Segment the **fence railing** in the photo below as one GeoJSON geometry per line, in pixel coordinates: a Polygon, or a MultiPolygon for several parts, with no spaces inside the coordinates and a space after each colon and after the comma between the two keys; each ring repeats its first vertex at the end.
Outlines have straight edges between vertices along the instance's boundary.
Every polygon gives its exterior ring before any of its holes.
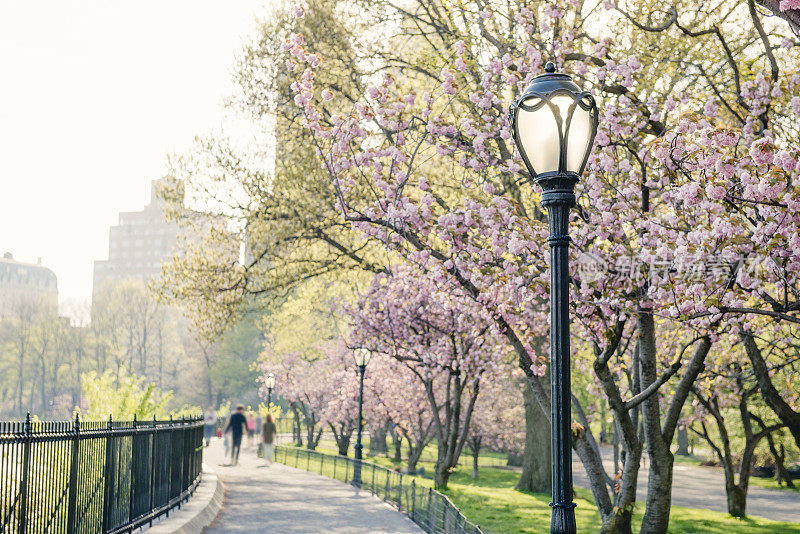
{"type": "Polygon", "coordinates": [[[428,533],[445,534],[483,534],[479,527],[469,522],[448,497],[429,487],[419,486],[413,478],[370,462],[359,461],[346,457],[328,454],[293,447],[275,446],[275,460],[286,465],[317,473],[347,483],[351,483],[393,505],[428,533]]]}
{"type": "Polygon", "coordinates": [[[127,422],[103,421],[32,421],[29,415],[24,422],[0,422],[0,533],[49,533],[84,534],[130,532],[177,507],[192,494],[201,477],[203,428],[201,419],[134,421],[127,422]]]}

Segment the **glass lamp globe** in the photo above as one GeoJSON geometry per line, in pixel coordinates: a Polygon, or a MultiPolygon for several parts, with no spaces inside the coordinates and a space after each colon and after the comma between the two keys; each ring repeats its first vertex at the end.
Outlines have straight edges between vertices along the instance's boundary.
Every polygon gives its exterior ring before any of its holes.
{"type": "Polygon", "coordinates": [[[509,111],[513,139],[533,180],[540,184],[549,179],[559,177],[577,178],[583,172],[591,150],[598,124],[598,113],[595,101],[591,94],[580,89],[567,74],[556,73],[553,63],[547,62],[545,73],[536,77],[517,100],[511,104],[509,111]]]}
{"type": "Polygon", "coordinates": [[[270,389],[274,388],[275,382],[275,378],[273,374],[271,373],[270,372],[265,381],[265,383],[266,387],[270,389]]]}
{"type": "Polygon", "coordinates": [[[355,361],[357,366],[365,366],[368,364],[371,357],[371,353],[368,349],[364,348],[355,349],[355,361]]]}

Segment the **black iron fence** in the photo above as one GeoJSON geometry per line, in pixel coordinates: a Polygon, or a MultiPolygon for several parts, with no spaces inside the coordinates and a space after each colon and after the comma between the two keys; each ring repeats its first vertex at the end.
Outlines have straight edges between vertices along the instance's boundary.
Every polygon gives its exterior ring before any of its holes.
{"type": "Polygon", "coordinates": [[[134,421],[127,422],[63,421],[32,421],[29,415],[24,422],[0,422],[0,533],[51,533],[84,534],[130,532],[178,506],[190,496],[199,482],[201,474],[203,429],[201,419],[134,421]]]}
{"type": "Polygon", "coordinates": [[[313,472],[347,483],[351,483],[379,497],[405,514],[428,533],[445,534],[483,534],[479,527],[469,522],[449,498],[432,488],[418,485],[413,478],[370,462],[359,461],[346,457],[321,453],[293,447],[275,446],[275,460],[283,464],[313,472]]]}

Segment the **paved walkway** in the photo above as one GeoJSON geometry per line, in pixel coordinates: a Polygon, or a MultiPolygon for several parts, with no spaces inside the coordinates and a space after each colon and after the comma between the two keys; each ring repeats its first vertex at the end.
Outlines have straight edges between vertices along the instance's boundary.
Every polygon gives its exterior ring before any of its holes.
{"type": "MultiPolygon", "coordinates": [[[[724,486],[724,474],[720,468],[688,465],[676,462],[674,466],[672,496],[672,503],[681,506],[727,512],[727,504],[724,486]]],[[[752,485],[748,488],[747,505],[747,514],[780,521],[800,522],[800,492],[773,490],[752,485]]],[[[573,473],[575,485],[585,488],[589,487],[584,468],[577,455],[573,453],[573,473]]],[[[640,468],[637,486],[637,500],[643,503],[646,498],[649,464],[640,468]]],[[[608,473],[613,474],[613,450],[605,445],[601,450],[604,464],[608,473]]]]}
{"type": "Polygon", "coordinates": [[[381,501],[350,486],[328,478],[275,463],[268,467],[263,467],[263,462],[257,458],[254,447],[243,447],[239,466],[227,467],[218,464],[227,463],[221,441],[215,438],[204,453],[204,462],[213,467],[226,487],[225,503],[215,522],[204,530],[204,534],[241,533],[300,533],[307,534],[316,532],[358,534],[421,533],[420,529],[406,517],[381,501]]]}

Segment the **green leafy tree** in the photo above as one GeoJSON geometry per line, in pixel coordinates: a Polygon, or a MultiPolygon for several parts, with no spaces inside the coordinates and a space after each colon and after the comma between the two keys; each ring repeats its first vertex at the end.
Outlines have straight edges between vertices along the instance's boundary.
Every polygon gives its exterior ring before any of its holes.
{"type": "Polygon", "coordinates": [[[201,413],[200,407],[185,406],[178,410],[170,410],[169,406],[173,398],[172,392],[162,390],[152,383],[148,383],[145,379],[122,370],[118,372],[109,369],[101,375],[91,372],[82,376],[83,395],[88,407],[80,413],[83,418],[91,420],[104,420],[110,417],[116,420],[132,420],[135,416],[139,421],[155,418],[163,419],[169,416],[194,415],[201,413]]]}

